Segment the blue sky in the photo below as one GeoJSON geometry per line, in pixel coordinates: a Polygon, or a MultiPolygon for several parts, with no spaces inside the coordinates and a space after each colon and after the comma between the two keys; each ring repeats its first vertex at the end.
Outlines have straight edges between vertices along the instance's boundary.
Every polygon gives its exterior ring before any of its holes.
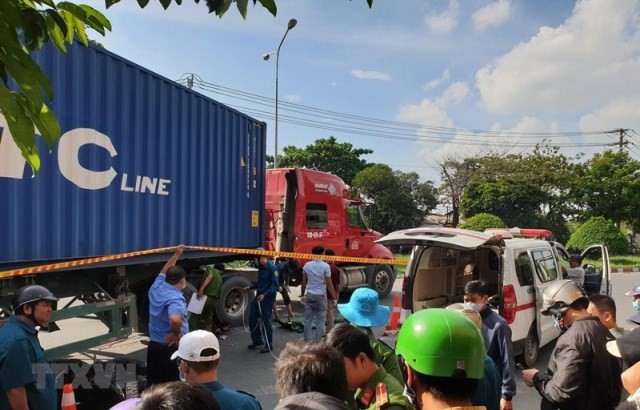
{"type": "MultiPolygon", "coordinates": [[[[83,0],[104,12],[113,24],[113,31],[103,38],[96,37],[107,49],[174,80],[190,72],[209,83],[273,99],[275,95],[275,60],[265,61],[260,56],[277,48],[291,17],[299,23],[288,35],[280,53],[280,97],[279,148],[290,145],[302,147],[328,135],[374,151],[367,161],[385,163],[397,170],[418,172],[423,178],[440,182],[434,165],[447,156],[477,155],[492,150],[515,153],[524,151],[547,136],[569,154],[598,152],[618,139],[593,132],[627,127],[640,133],[640,0],[414,0],[375,0],[371,10],[364,0],[277,0],[278,14],[275,18],[260,6],[250,7],[247,19],[243,21],[234,5],[222,19],[208,13],[203,0],[198,4],[187,0],[164,11],[156,0],[141,10],[135,0],[125,0],[105,11],[104,0],[83,0]],[[322,114],[310,116],[307,108],[299,107],[292,113],[285,101],[363,118],[354,123],[354,118],[322,114]],[[287,123],[285,115],[304,119],[311,127],[287,123]]],[[[220,102],[250,108],[252,116],[268,122],[268,153],[274,151],[273,104],[260,105],[221,94],[202,91],[220,102]]],[[[632,156],[640,158],[640,136],[630,133],[632,156]]]]}

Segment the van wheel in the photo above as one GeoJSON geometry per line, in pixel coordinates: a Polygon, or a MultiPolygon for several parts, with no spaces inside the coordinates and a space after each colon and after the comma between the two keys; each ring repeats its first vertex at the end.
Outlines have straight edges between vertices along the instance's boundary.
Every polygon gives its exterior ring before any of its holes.
{"type": "Polygon", "coordinates": [[[242,276],[232,276],[223,281],[219,298],[216,305],[216,315],[220,323],[228,323],[232,326],[240,326],[244,323],[248,324],[249,310],[249,304],[254,292],[244,292],[243,288],[250,285],[250,281],[242,276]]]}
{"type": "Polygon", "coordinates": [[[539,354],[539,342],[538,338],[537,333],[536,323],[533,323],[529,331],[524,344],[523,353],[517,357],[517,360],[528,368],[532,368],[535,364],[538,358],[539,354]]]}
{"type": "Polygon", "coordinates": [[[378,292],[380,298],[386,297],[391,291],[393,287],[395,280],[395,274],[393,269],[388,265],[375,265],[368,273],[368,282],[370,288],[378,292]]]}

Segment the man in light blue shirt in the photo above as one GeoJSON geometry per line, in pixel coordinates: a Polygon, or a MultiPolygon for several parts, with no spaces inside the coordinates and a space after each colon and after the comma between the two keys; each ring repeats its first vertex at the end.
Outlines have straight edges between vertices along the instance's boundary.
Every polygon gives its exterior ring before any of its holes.
{"type": "Polygon", "coordinates": [[[187,319],[187,309],[182,290],[186,285],[186,274],[183,268],[175,266],[177,261],[184,250],[184,245],[180,245],[176,249],[175,253],[166,263],[148,292],[149,302],[149,329],[150,339],[147,355],[147,386],[180,379],[177,367],[171,359],[172,354],[177,350],[180,338],[189,331],[187,319]]]}
{"type": "Polygon", "coordinates": [[[327,293],[332,299],[337,299],[337,290],[334,289],[331,279],[331,273],[329,264],[319,259],[320,255],[324,254],[324,248],[321,246],[317,246],[312,249],[312,254],[318,255],[318,258],[306,263],[303,268],[303,275],[301,287],[301,297],[305,295],[305,289],[307,295],[305,303],[304,320],[304,341],[320,341],[323,337],[325,333],[325,326],[327,310],[327,293]],[[315,318],[316,328],[314,333],[312,326],[313,319],[315,318]]]}

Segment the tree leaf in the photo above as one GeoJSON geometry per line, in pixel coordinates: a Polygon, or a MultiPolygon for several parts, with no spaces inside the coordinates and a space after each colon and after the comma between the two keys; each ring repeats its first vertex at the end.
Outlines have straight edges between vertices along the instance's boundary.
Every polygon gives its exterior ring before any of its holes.
{"type": "Polygon", "coordinates": [[[41,88],[38,82],[38,79],[33,76],[30,69],[24,64],[25,59],[21,59],[19,54],[10,54],[3,60],[6,68],[9,74],[13,78],[20,88],[21,92],[25,94],[34,107],[40,107],[43,103],[41,88]]]}
{"type": "Polygon", "coordinates": [[[86,34],[85,27],[84,23],[79,19],[74,19],[74,21],[75,31],[78,36],[78,37],[82,44],[86,47],[88,46],[88,38],[86,34]]]}
{"type": "Polygon", "coordinates": [[[226,12],[229,8],[232,2],[232,0],[223,0],[223,1],[219,3],[218,7],[216,10],[216,14],[218,17],[222,17],[226,12]]]}
{"type": "Polygon", "coordinates": [[[48,32],[51,39],[55,46],[62,52],[66,53],[65,40],[65,35],[60,28],[55,20],[51,16],[47,14],[45,16],[45,20],[47,24],[48,32]]]}
{"type": "Polygon", "coordinates": [[[373,0],[367,0],[367,2],[369,6],[369,8],[371,8],[373,4],[373,0]]]}
{"type": "Polygon", "coordinates": [[[56,8],[56,6],[53,0],[38,0],[39,2],[52,8],[56,8]]]}
{"type": "MultiPolygon", "coordinates": [[[[106,9],[120,2],[120,0],[105,0],[106,9]]],[[[140,0],[137,1],[140,3],[140,0]]],[[[147,4],[148,2],[148,0],[147,0],[147,4]]],[[[143,7],[145,6],[140,6],[143,7]]]]}
{"type": "Polygon", "coordinates": [[[63,16],[61,16],[61,14],[55,10],[49,9],[48,9],[44,12],[53,19],[60,29],[66,39],[68,29],[69,28],[66,23],[63,16]]]}
{"type": "Polygon", "coordinates": [[[247,16],[248,0],[236,0],[238,10],[243,18],[244,19],[246,19],[247,16]]]}
{"type": "Polygon", "coordinates": [[[26,114],[23,108],[17,102],[15,98],[20,93],[11,92],[6,86],[0,86],[0,110],[4,115],[10,131],[17,146],[21,151],[22,155],[32,168],[33,174],[37,174],[40,168],[40,160],[37,148],[35,142],[35,131],[34,124],[26,114]]]}
{"type": "Polygon", "coordinates": [[[111,32],[112,28],[110,21],[101,13],[95,9],[87,5],[82,4],[80,6],[84,11],[87,17],[86,23],[92,28],[104,36],[106,27],[111,32]]]}
{"type": "Polygon", "coordinates": [[[31,119],[43,138],[49,149],[51,149],[60,136],[60,127],[55,115],[46,104],[43,104],[41,111],[36,116],[30,116],[31,119]]]}
{"type": "Polygon", "coordinates": [[[172,0],[159,0],[162,6],[166,11],[170,5],[172,0]]]}
{"type": "Polygon", "coordinates": [[[277,14],[277,7],[275,1],[276,0],[258,0],[261,4],[264,7],[274,16],[278,15],[277,14]]]}
{"type": "Polygon", "coordinates": [[[150,0],[137,0],[138,3],[141,8],[143,8],[147,6],[150,0]]]}

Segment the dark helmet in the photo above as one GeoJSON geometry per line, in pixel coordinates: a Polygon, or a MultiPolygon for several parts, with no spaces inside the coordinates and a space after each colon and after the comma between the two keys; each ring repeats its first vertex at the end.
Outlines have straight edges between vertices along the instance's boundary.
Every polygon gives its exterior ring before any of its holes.
{"type": "Polygon", "coordinates": [[[51,291],[43,286],[39,285],[28,285],[17,290],[12,299],[11,307],[14,312],[20,307],[28,303],[35,302],[42,300],[46,300],[50,301],[55,302],[59,300],[51,291]]]}

